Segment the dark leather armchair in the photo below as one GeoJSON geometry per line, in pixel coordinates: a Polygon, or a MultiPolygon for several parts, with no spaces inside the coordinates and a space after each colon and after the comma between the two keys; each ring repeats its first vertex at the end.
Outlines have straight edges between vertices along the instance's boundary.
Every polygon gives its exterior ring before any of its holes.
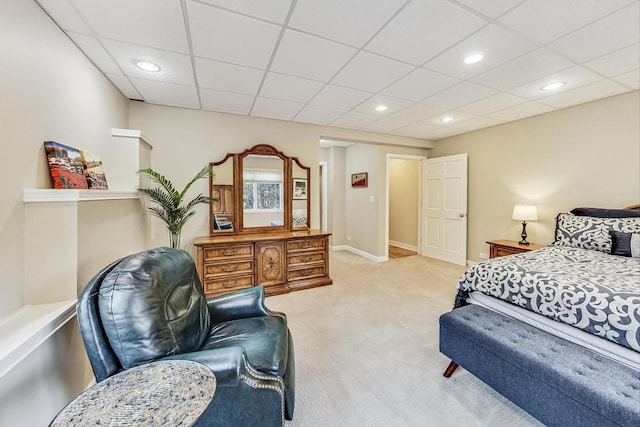
{"type": "Polygon", "coordinates": [[[251,426],[280,426],[293,417],[295,394],[294,347],[284,314],[270,311],[264,305],[264,289],[256,287],[206,300],[192,258],[185,251],[168,248],[157,248],[126,257],[107,266],[88,283],[80,296],[77,306],[80,329],[93,371],[98,382],[125,369],[156,360],[181,359],[196,361],[207,365],[216,374],[217,386],[213,402],[200,419],[198,425],[251,426]]]}

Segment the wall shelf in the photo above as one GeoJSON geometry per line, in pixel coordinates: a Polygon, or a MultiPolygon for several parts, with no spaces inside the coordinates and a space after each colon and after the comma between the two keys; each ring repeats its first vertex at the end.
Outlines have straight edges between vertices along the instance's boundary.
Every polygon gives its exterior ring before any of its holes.
{"type": "Polygon", "coordinates": [[[77,202],[88,201],[111,200],[134,199],[139,197],[137,190],[122,190],[118,191],[106,190],[87,190],[65,189],[23,189],[23,199],[24,203],[59,202],[77,202]]]}
{"type": "Polygon", "coordinates": [[[27,356],[43,342],[76,315],[76,300],[70,300],[46,304],[26,305],[0,323],[0,378],[27,356]]]}

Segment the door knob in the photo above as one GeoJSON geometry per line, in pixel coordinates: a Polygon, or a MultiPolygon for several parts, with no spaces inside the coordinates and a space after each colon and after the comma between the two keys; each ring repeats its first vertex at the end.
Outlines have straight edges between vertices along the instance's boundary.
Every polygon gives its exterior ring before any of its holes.
{"type": "Polygon", "coordinates": [[[466,217],[465,216],[465,213],[459,213],[459,217],[462,218],[466,217]]]}

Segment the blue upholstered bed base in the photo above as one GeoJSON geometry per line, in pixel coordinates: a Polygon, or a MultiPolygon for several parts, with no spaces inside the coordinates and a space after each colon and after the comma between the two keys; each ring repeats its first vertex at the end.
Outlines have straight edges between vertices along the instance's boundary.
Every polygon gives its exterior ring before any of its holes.
{"type": "Polygon", "coordinates": [[[640,373],[630,368],[514,319],[499,314],[477,305],[468,305],[440,316],[440,351],[455,362],[548,426],[640,426],[640,373]]]}

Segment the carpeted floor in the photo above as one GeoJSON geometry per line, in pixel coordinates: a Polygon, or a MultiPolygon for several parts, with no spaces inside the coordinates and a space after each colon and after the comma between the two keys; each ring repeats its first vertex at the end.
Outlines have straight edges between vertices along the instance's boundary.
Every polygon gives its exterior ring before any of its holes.
{"type": "Polygon", "coordinates": [[[465,268],[420,256],[393,259],[385,263],[377,263],[348,252],[330,252],[330,267],[334,285],[266,298],[269,309],[286,312],[295,344],[296,364],[296,404],[294,420],[286,423],[286,427],[370,426],[542,426],[539,422],[460,367],[449,380],[441,376],[449,361],[438,352],[438,316],[451,309],[457,281],[465,268]]]}

